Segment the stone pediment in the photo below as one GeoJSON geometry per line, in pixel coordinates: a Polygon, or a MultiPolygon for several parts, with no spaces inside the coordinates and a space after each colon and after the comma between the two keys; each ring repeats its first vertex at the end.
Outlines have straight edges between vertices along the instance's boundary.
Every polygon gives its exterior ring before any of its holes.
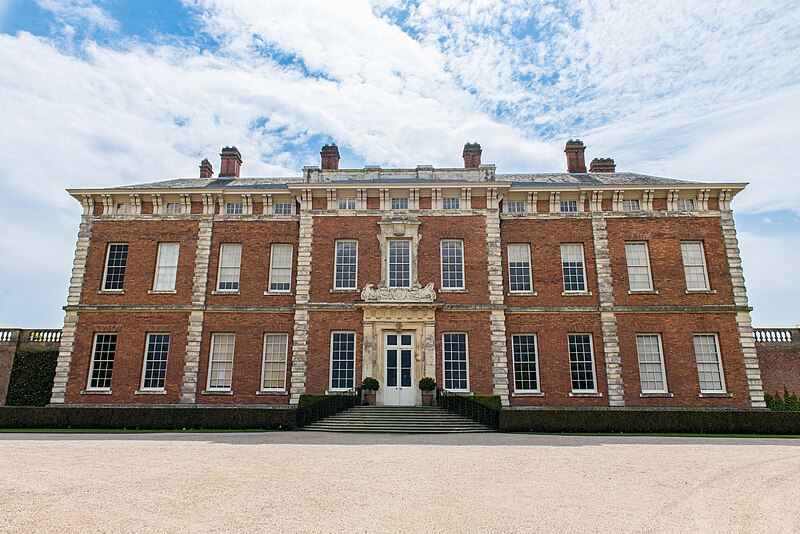
{"type": "Polygon", "coordinates": [[[361,297],[363,301],[371,303],[433,303],[436,299],[436,293],[432,282],[423,287],[421,286],[406,288],[391,288],[383,286],[376,287],[372,284],[367,284],[361,293],[361,297]]]}

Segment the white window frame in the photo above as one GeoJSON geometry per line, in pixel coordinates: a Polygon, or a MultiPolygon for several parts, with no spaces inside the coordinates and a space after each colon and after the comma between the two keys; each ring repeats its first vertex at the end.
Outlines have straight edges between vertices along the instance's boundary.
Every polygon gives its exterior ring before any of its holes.
{"type": "MultiPolygon", "coordinates": [[[[456,291],[465,289],[465,276],[464,253],[464,242],[460,239],[442,239],[440,242],[440,289],[444,291],[456,291]],[[461,274],[459,286],[449,286],[445,287],[445,274],[444,251],[444,247],[445,243],[458,243],[460,246],[460,274],[461,274]]],[[[450,263],[447,265],[459,265],[454,263],[450,263]]]]}
{"type": "Polygon", "coordinates": [[[642,203],[641,199],[634,198],[632,199],[623,199],[621,205],[621,210],[625,212],[633,212],[642,211],[642,203]],[[636,207],[634,209],[634,202],[636,207]]]}
{"type": "Polygon", "coordinates": [[[509,286],[508,284],[510,294],[532,294],[533,292],[532,266],[530,244],[528,243],[511,243],[507,245],[507,263],[509,286]],[[511,262],[512,258],[511,251],[512,247],[524,247],[526,252],[527,262],[527,272],[529,285],[529,289],[513,289],[512,282],[512,270],[511,262]]]}
{"type": "MultiPolygon", "coordinates": [[[[242,243],[221,243],[219,250],[217,280],[216,291],[220,293],[238,293],[240,290],[242,247],[242,243]],[[228,247],[238,247],[239,251],[239,260],[237,266],[229,265],[223,266],[224,249],[228,247]],[[221,278],[223,269],[236,269],[236,274],[236,288],[221,288],[222,281],[221,278]]],[[[232,283],[232,280],[225,283],[232,283]]]]}
{"type": "Polygon", "coordinates": [[[153,292],[174,292],[176,287],[178,266],[179,265],[180,243],[176,242],[160,242],[158,245],[156,264],[154,276],[153,287],[153,292]],[[175,265],[162,265],[163,253],[162,255],[164,245],[173,245],[177,246],[177,251],[175,257],[175,265]],[[174,274],[171,287],[160,288],[159,286],[161,269],[172,269],[174,266],[174,274]]]}
{"type": "Polygon", "coordinates": [[[626,264],[628,275],[628,280],[629,290],[631,293],[642,292],[653,292],[654,290],[650,260],[649,255],[649,245],[647,241],[628,241],[624,243],[626,255],[626,264]],[[631,282],[632,278],[631,268],[641,268],[645,267],[647,272],[648,288],[634,288],[631,282]],[[644,251],[645,265],[631,265],[631,257],[628,248],[629,245],[636,246],[644,246],[644,251]]]}
{"type": "Polygon", "coordinates": [[[244,207],[242,202],[226,202],[226,208],[225,215],[242,215],[244,212],[244,207]]]}
{"type": "Polygon", "coordinates": [[[284,243],[272,243],[270,251],[270,262],[268,288],[268,293],[273,294],[290,294],[292,290],[293,262],[293,245],[284,243]],[[289,260],[288,273],[289,286],[288,289],[273,289],[273,283],[278,284],[274,280],[276,273],[276,269],[286,270],[288,267],[276,267],[275,262],[276,255],[275,253],[276,247],[288,247],[289,252],[288,255],[289,260]]]}
{"type": "Polygon", "coordinates": [[[96,332],[93,337],[92,350],[89,369],[86,391],[111,391],[111,382],[113,378],[113,374],[114,360],[115,362],[119,336],[117,332],[96,332]],[[114,356],[111,360],[111,369],[108,375],[109,386],[92,386],[96,363],[97,363],[97,341],[99,336],[114,336],[114,356]]]}
{"type": "Polygon", "coordinates": [[[127,274],[127,263],[130,251],[129,243],[113,242],[107,245],[105,266],[101,290],[104,292],[123,292],[124,290],[125,274],[127,274]],[[122,277],[121,287],[110,289],[106,288],[108,280],[108,273],[110,257],[110,253],[112,246],[121,246],[123,245],[127,247],[124,271],[122,277]]]}
{"type": "Polygon", "coordinates": [[[145,339],[144,355],[141,378],[140,385],[140,391],[165,391],[166,385],[166,374],[169,361],[169,352],[172,345],[171,333],[167,332],[148,332],[145,339]],[[145,384],[147,370],[148,356],[151,336],[168,336],[167,347],[167,357],[165,361],[165,367],[164,371],[165,375],[164,380],[164,385],[160,387],[146,387],[145,384]]]}
{"type": "MultiPolygon", "coordinates": [[[[569,361],[570,383],[570,389],[571,393],[579,394],[596,393],[598,392],[598,385],[596,367],[596,359],[594,353],[594,347],[593,336],[591,333],[583,332],[569,332],[567,336],[568,345],[567,349],[569,361]],[[572,374],[572,367],[573,361],[569,346],[569,340],[570,336],[589,336],[589,343],[591,362],[592,377],[594,388],[592,389],[573,389],[572,374]]],[[[576,362],[577,363],[584,363],[582,362],[576,362]]]]}
{"type": "Polygon", "coordinates": [[[526,202],[523,200],[508,200],[505,205],[507,213],[526,213],[526,202]],[[511,209],[513,205],[516,209],[511,209]]]}
{"type": "Polygon", "coordinates": [[[122,215],[128,215],[132,213],[132,207],[131,202],[124,202],[120,203],[116,203],[115,214],[122,215]]]}
{"type": "MultiPolygon", "coordinates": [[[[288,371],[288,333],[265,333],[263,337],[262,354],[262,361],[261,378],[259,386],[259,391],[268,392],[286,392],[286,383],[288,371]],[[276,387],[265,387],[264,385],[266,377],[267,365],[267,339],[271,336],[281,337],[283,341],[283,361],[283,384],[276,387]]],[[[269,363],[275,363],[274,361],[269,363]]]]}
{"type": "Polygon", "coordinates": [[[390,208],[393,210],[409,210],[409,197],[391,197],[390,202],[390,208]],[[394,205],[397,203],[397,207],[394,205]],[[405,206],[401,206],[402,203],[405,206]]]}
{"type": "Polygon", "coordinates": [[[356,387],[355,383],[357,372],[356,366],[357,356],[357,345],[358,339],[355,331],[341,330],[337,330],[335,331],[331,331],[330,338],[329,378],[329,391],[349,391],[356,387]],[[349,388],[333,387],[334,337],[337,334],[347,334],[353,336],[353,351],[352,355],[353,367],[353,385],[349,388]]]}
{"type": "Polygon", "coordinates": [[[338,206],[338,210],[349,211],[356,210],[356,197],[343,196],[338,198],[337,204],[338,206]]]}
{"type": "Polygon", "coordinates": [[[562,287],[565,294],[588,294],[588,285],[584,247],[584,243],[563,243],[560,245],[561,259],[562,287]],[[564,274],[564,251],[565,247],[577,247],[580,249],[581,267],[583,283],[583,289],[567,289],[567,280],[564,274]]]}
{"type": "Polygon", "coordinates": [[[443,197],[442,200],[442,210],[460,210],[460,197],[443,197]]]}
{"type": "Polygon", "coordinates": [[[660,333],[636,333],[635,339],[636,343],[638,369],[640,378],[640,385],[641,393],[646,394],[664,394],[668,393],[667,377],[666,375],[664,354],[663,350],[662,337],[660,333]],[[642,361],[642,355],[640,350],[639,339],[645,337],[655,337],[657,341],[656,345],[658,349],[659,360],[658,364],[660,368],[662,388],[658,389],[645,389],[642,377],[642,365],[655,365],[655,362],[646,361],[642,361]]]}
{"type": "Polygon", "coordinates": [[[578,200],[572,199],[568,199],[564,200],[559,200],[559,211],[562,213],[576,213],[579,211],[578,200]],[[570,206],[574,202],[575,210],[569,209],[564,209],[565,206],[570,206]]]}
{"type": "Polygon", "coordinates": [[[165,215],[178,215],[182,213],[182,204],[179,202],[167,202],[165,208],[165,215]]]}
{"type": "Polygon", "coordinates": [[[705,250],[703,241],[681,241],[681,254],[684,270],[686,289],[687,292],[701,292],[710,291],[710,281],[707,267],[705,250]],[[704,287],[690,288],[689,285],[689,274],[687,271],[687,267],[702,267],[705,283],[704,287]],[[702,260],[702,264],[692,264],[687,266],[686,261],[686,256],[684,252],[684,245],[699,245],[700,249],[700,253],[702,260]]]}
{"type": "Polygon", "coordinates": [[[340,240],[336,240],[334,246],[334,261],[333,284],[335,290],[347,291],[348,290],[356,290],[358,287],[358,259],[359,253],[358,240],[348,239],[344,239],[340,240]],[[339,265],[338,261],[339,257],[338,251],[340,243],[355,243],[355,263],[354,267],[355,269],[354,286],[339,286],[337,275],[339,265]]]}
{"type": "Polygon", "coordinates": [[[470,372],[469,339],[468,332],[458,331],[454,332],[442,332],[442,377],[443,389],[452,392],[470,392],[470,372]],[[445,335],[464,335],[465,343],[466,387],[465,389],[450,389],[446,387],[447,380],[446,377],[446,358],[447,354],[445,348],[445,335]]]}
{"type": "Polygon", "coordinates": [[[694,348],[698,374],[698,384],[701,394],[723,394],[727,393],[724,371],[721,353],[718,336],[716,333],[694,333],[692,339],[694,348]],[[705,361],[699,361],[697,348],[696,337],[713,337],[715,351],[717,371],[719,373],[720,381],[720,389],[716,390],[702,389],[702,382],[700,379],[700,365],[709,365],[713,362],[705,361]]]}
{"type": "Polygon", "coordinates": [[[676,204],[677,210],[684,211],[695,211],[697,208],[697,200],[694,198],[678,198],[676,204]],[[686,207],[687,202],[691,203],[691,207],[686,207]],[[683,202],[683,207],[680,206],[683,202]]]}
{"type": "Polygon", "coordinates": [[[281,216],[292,215],[294,212],[294,206],[293,202],[275,202],[273,206],[273,214],[281,216]],[[289,213],[279,213],[279,207],[284,205],[289,205],[289,213]]]}
{"type": "Polygon", "coordinates": [[[388,239],[386,247],[386,276],[387,286],[390,288],[407,288],[411,287],[413,276],[413,264],[414,258],[413,243],[408,239],[388,239]],[[396,242],[401,242],[406,243],[408,250],[408,285],[394,285],[392,279],[392,265],[402,265],[398,263],[391,263],[392,254],[391,253],[392,244],[396,242]]]}
{"type": "Polygon", "coordinates": [[[209,356],[206,389],[208,391],[232,391],[233,375],[233,371],[235,360],[235,349],[236,337],[235,333],[225,332],[220,332],[211,334],[211,340],[209,350],[209,356]],[[232,336],[233,340],[231,345],[230,368],[230,385],[221,387],[219,386],[212,387],[211,382],[213,367],[215,363],[227,363],[227,359],[223,362],[215,361],[214,354],[215,339],[219,336],[232,336]]]}
{"type": "MultiPolygon", "coordinates": [[[[530,333],[518,333],[512,335],[511,343],[512,357],[513,386],[515,393],[541,393],[541,378],[539,370],[538,337],[536,334],[530,333]],[[515,344],[514,339],[519,337],[532,337],[534,342],[533,344],[534,352],[533,351],[534,359],[534,371],[536,378],[536,388],[532,389],[518,389],[516,381],[517,379],[517,358],[518,354],[515,350],[516,345],[515,344]]],[[[520,362],[520,364],[525,364],[530,365],[530,362],[520,362]]]]}

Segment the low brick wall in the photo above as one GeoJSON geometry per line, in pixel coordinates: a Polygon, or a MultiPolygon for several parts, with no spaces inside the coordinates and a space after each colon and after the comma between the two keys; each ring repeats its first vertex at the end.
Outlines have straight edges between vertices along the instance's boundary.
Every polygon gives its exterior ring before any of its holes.
{"type": "Polygon", "coordinates": [[[0,330],[0,406],[5,405],[14,357],[18,351],[30,351],[59,350],[61,335],[61,330],[54,329],[50,330],[42,330],[7,328],[0,330]]]}
{"type": "Polygon", "coordinates": [[[756,345],[764,392],[772,395],[784,392],[784,386],[792,393],[800,394],[800,329],[755,329],[756,345]]]}

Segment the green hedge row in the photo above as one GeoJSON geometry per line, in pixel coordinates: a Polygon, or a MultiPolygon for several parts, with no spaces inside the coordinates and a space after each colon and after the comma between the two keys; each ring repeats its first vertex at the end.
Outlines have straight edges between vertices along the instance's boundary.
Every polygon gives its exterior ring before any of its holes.
{"type": "Polygon", "coordinates": [[[299,399],[298,408],[302,408],[322,401],[330,395],[320,394],[302,394],[299,399]]]}
{"type": "Polygon", "coordinates": [[[292,430],[296,428],[295,410],[287,408],[211,407],[78,407],[68,406],[30,407],[7,407],[0,407],[0,428],[13,429],[91,429],[164,430],[202,429],[231,430],[292,430]]]}
{"type": "Polygon", "coordinates": [[[473,395],[468,397],[475,402],[496,410],[501,410],[502,406],[501,399],[499,395],[473,395]]]}
{"type": "Polygon", "coordinates": [[[663,433],[800,435],[800,413],[794,412],[747,411],[741,410],[717,410],[585,409],[526,409],[520,410],[501,410],[500,415],[500,430],[506,432],[579,433],[663,433]]]}
{"type": "Polygon", "coordinates": [[[6,398],[6,406],[46,406],[50,400],[53,385],[58,351],[18,351],[15,355],[9,381],[9,386],[6,398]]]}

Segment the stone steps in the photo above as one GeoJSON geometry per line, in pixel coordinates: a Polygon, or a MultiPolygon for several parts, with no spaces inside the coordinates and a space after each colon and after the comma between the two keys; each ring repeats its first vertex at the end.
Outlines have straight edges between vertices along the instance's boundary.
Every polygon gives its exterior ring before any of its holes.
{"type": "Polygon", "coordinates": [[[376,433],[422,434],[490,432],[494,430],[471,420],[437,407],[355,407],[304,427],[305,430],[331,432],[376,433]]]}

